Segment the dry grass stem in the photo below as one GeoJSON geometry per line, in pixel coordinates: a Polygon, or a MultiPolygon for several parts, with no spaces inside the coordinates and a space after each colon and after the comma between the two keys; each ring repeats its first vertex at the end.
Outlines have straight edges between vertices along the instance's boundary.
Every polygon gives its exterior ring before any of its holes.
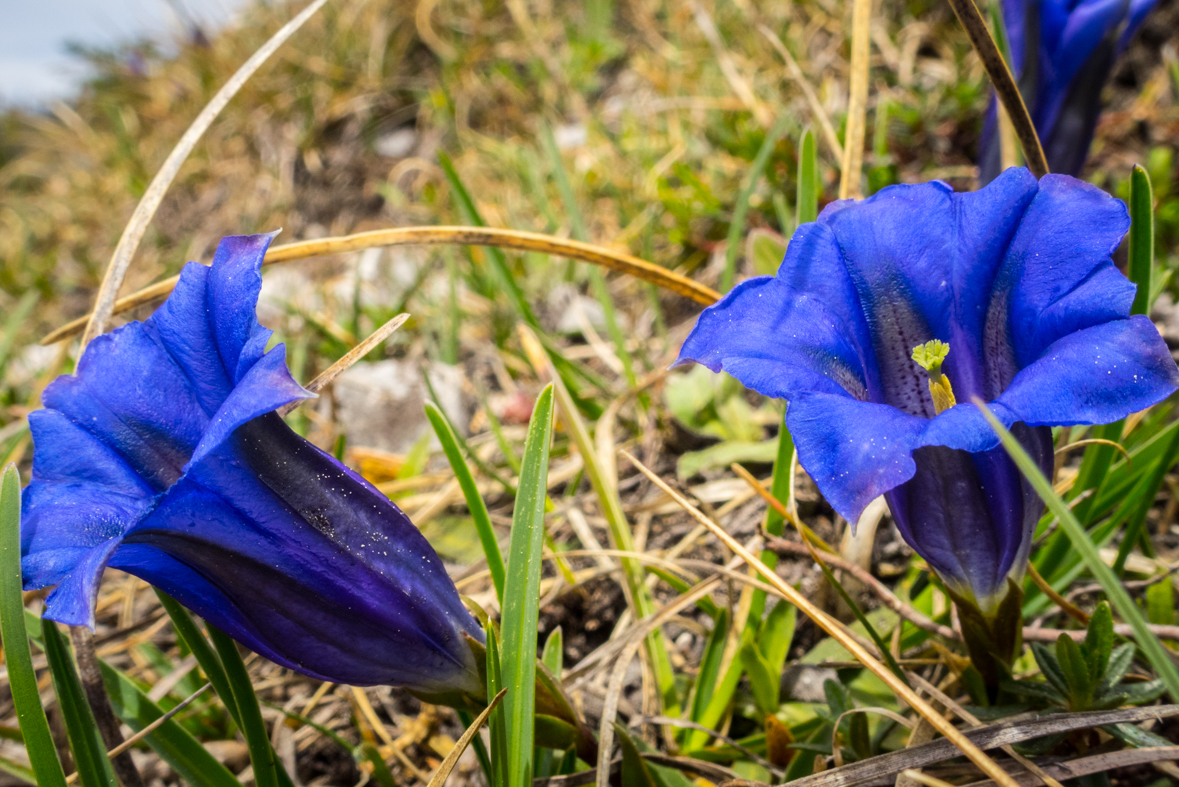
{"type": "Polygon", "coordinates": [[[116,296],[140,242],[173,180],[197,143],[211,124],[233,97],[265,61],[293,34],[325,4],[327,0],[315,0],[285,25],[249,58],[207,104],[175,146],[151,182],[121,236],[98,291],[94,308],[85,327],[82,342],[83,347],[103,332],[114,310],[116,296]]]}

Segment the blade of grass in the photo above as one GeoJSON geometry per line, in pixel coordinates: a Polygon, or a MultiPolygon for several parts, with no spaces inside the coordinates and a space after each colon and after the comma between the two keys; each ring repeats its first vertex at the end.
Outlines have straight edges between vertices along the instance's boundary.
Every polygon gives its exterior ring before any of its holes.
{"type": "Polygon", "coordinates": [[[1129,517],[1119,549],[1112,570],[1119,580],[1123,574],[1126,561],[1134,546],[1138,541],[1148,513],[1152,506],[1167,473],[1171,468],[1179,452],[1179,432],[1176,432],[1166,453],[1157,463],[1145,482],[1145,487],[1129,517]]]}
{"type": "Polygon", "coordinates": [[[438,407],[431,402],[426,402],[425,411],[461,487],[480,539],[497,596],[502,608],[504,596],[505,568],[498,542],[486,505],[464,460],[449,424],[438,407]]]}
{"type": "Polygon", "coordinates": [[[252,684],[235,642],[227,635],[210,625],[208,629],[214,647],[224,667],[240,717],[240,726],[248,746],[256,787],[279,787],[278,770],[280,766],[271,745],[252,684]]]}
{"type": "Polygon", "coordinates": [[[623,450],[621,454],[698,522],[707,528],[732,551],[760,573],[766,581],[848,651],[859,662],[877,677],[944,736],[981,770],[1002,787],[1017,787],[1018,783],[997,764],[883,664],[877,660],[839,623],[820,609],[804,595],[786,582],[724,529],[702,513],[635,457],[623,450]]]}
{"type": "Polygon", "coordinates": [[[546,485],[553,420],[553,389],[550,383],[537,399],[526,439],[518,492],[516,496],[504,593],[504,604],[501,627],[503,641],[501,659],[501,668],[504,686],[509,692],[505,705],[507,738],[510,744],[507,774],[509,787],[527,787],[531,784],[535,707],[535,692],[541,558],[543,540],[546,485]]]}
{"type": "Polygon", "coordinates": [[[170,618],[175,632],[187,647],[210,682],[236,724],[241,728],[241,718],[228,677],[220,658],[215,652],[188,612],[179,602],[157,589],[156,594],[170,618]]]}
{"type": "Polygon", "coordinates": [[[20,479],[16,465],[8,464],[0,477],[0,631],[11,693],[31,766],[41,787],[65,787],[65,778],[41,703],[29,648],[22,594],[22,577],[20,547],[20,479]]]}
{"type": "MultiPolygon", "coordinates": [[[[194,787],[242,787],[230,771],[201,745],[195,738],[173,719],[168,719],[147,735],[143,740],[187,782],[194,787]]],[[[103,678],[116,715],[126,724],[138,732],[163,718],[165,714],[128,676],[100,661],[103,678]]]]}
{"type": "Polygon", "coordinates": [[[772,154],[778,142],[785,133],[792,117],[790,113],[782,113],[767,133],[747,173],[746,180],[738,196],[730,223],[726,243],[726,263],[720,282],[720,291],[725,294],[732,288],[736,272],[737,259],[745,226],[750,200],[756,189],[772,154]]]}
{"type": "Polygon", "coordinates": [[[1141,165],[1135,165],[1131,174],[1129,206],[1131,221],[1129,236],[1129,278],[1138,286],[1130,314],[1149,314],[1155,251],[1153,191],[1149,174],[1141,165]]]}
{"type": "Polygon", "coordinates": [[[42,636],[58,702],[66,728],[79,779],[84,787],[119,787],[96,722],[71,657],[68,645],[54,622],[48,619],[42,619],[42,636]]]}
{"type": "Polygon", "coordinates": [[[25,323],[39,299],[40,295],[36,290],[29,290],[20,299],[10,313],[4,324],[3,333],[0,337],[0,376],[4,375],[19,330],[25,323]]]}
{"type": "Polygon", "coordinates": [[[1139,647],[1162,680],[1173,700],[1179,699],[1179,670],[1155,634],[1151,632],[1139,609],[1127,592],[1112,569],[1103,562],[1096,547],[1090,540],[1066,503],[1053,491],[1052,486],[1019,443],[980,400],[975,402],[1001,440],[1004,447],[1049,509],[1056,517],[1090,572],[1102,587],[1113,606],[1134,631],[1139,647]]]}
{"type": "Polygon", "coordinates": [[[799,144],[799,160],[798,164],[796,210],[797,214],[796,225],[816,221],[818,214],[818,204],[821,188],[818,177],[817,154],[813,132],[808,128],[802,133],[799,144]]]}
{"type": "MultiPolygon", "coordinates": [[[[574,238],[582,242],[589,242],[589,234],[552,131],[548,124],[542,124],[541,140],[550,164],[558,190],[564,204],[574,238]]],[[[608,331],[615,346],[615,350],[623,366],[628,385],[633,389],[637,383],[633,368],[633,361],[626,347],[625,337],[619,327],[615,305],[602,272],[595,266],[589,271],[590,285],[595,297],[603,307],[608,331]]]]}
{"type": "MultiPolygon", "coordinates": [[[[546,357],[538,338],[525,326],[519,326],[520,338],[530,362],[539,375],[551,379],[562,420],[584,462],[586,472],[608,525],[613,548],[628,553],[635,552],[634,541],[617,491],[615,479],[606,476],[594,444],[570,394],[546,357]]],[[[661,631],[654,631],[648,636],[647,647],[654,669],[665,714],[675,716],[681,712],[675,688],[675,677],[661,631]]],[[[623,556],[624,590],[636,620],[653,615],[655,608],[645,584],[645,573],[639,562],[623,556]]]]}
{"type": "MultiPolygon", "coordinates": [[[[491,752],[490,757],[491,772],[490,787],[505,787],[507,783],[507,765],[508,761],[507,736],[507,727],[504,706],[494,708],[489,718],[491,752]]],[[[496,628],[493,622],[489,621],[485,627],[486,645],[486,683],[488,693],[494,696],[504,690],[501,668],[502,663],[496,628]]]]}

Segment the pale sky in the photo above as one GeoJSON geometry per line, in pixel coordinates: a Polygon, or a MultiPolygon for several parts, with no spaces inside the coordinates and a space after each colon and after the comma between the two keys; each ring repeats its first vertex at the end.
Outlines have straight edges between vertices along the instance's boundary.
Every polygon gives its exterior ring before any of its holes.
{"type": "Polygon", "coordinates": [[[67,53],[66,45],[70,42],[101,46],[146,36],[164,39],[182,29],[177,12],[181,11],[208,26],[214,27],[229,17],[231,10],[247,0],[0,0],[0,103],[42,104],[49,100],[70,96],[83,72],[78,60],[67,53]]]}

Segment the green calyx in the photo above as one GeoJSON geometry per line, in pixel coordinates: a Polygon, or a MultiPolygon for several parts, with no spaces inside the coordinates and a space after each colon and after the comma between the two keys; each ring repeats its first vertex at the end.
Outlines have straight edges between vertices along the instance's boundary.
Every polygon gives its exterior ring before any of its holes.
{"type": "Polygon", "coordinates": [[[1009,578],[1007,592],[991,613],[984,613],[975,600],[962,597],[947,587],[947,591],[957,607],[962,634],[972,663],[982,677],[984,683],[990,693],[996,692],[1002,680],[1010,676],[1011,665],[1019,654],[1022,643],[1022,613],[1023,591],[1019,584],[1009,578]]]}

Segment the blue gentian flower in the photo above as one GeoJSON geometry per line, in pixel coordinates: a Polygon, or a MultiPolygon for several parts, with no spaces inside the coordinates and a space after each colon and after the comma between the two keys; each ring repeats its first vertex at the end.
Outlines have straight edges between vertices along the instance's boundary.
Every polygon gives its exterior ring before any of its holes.
{"type": "Polygon", "coordinates": [[[482,642],[482,631],[462,603],[438,556],[406,515],[358,475],[290,430],[273,410],[311,395],[289,375],[283,344],[266,351],[272,333],[257,322],[255,311],[261,284],[259,269],[272,235],[224,238],[210,267],[189,263],[171,297],[146,321],[131,323],[91,342],[73,375],[58,378],[43,394],[45,408],[29,415],[35,451],[31,483],[23,494],[22,563],[26,590],[57,585],[47,599],[46,616],[62,623],[93,626],[96,593],[106,565],[120,569],[152,583],[254,651],[279,664],[315,678],[352,685],[397,684],[428,694],[484,691],[467,636],[482,642]]]}
{"type": "Polygon", "coordinates": [[[703,313],[682,348],[679,363],[694,361],[730,374],[758,393],[787,400],[786,424],[796,443],[799,461],[837,512],[854,524],[869,501],[884,494],[902,536],[939,575],[955,598],[992,621],[1014,583],[1021,580],[1042,503],[1001,447],[973,400],[981,399],[1015,434],[1047,473],[1053,466],[1052,425],[1108,423],[1161,401],[1179,386],[1179,372],[1157,330],[1146,317],[1129,315],[1136,288],[1113,266],[1110,256],[1130,226],[1124,205],[1092,186],[1066,176],[1050,175],[1038,181],[1025,169],[1012,168],[979,192],[955,193],[942,182],[888,187],[865,201],[837,201],[795,232],[777,275],[747,279],[703,313]],[[932,375],[912,358],[915,350],[931,342],[949,346],[939,371],[932,375]],[[952,397],[930,393],[943,384],[952,397]]]}
{"type": "MultiPolygon", "coordinates": [[[[1013,70],[1044,149],[1050,171],[1078,177],[1086,159],[1101,109],[1101,94],[1115,63],[1157,0],[1002,0],[1004,20],[1010,47],[1013,70]]],[[[986,185],[997,175],[1001,167],[994,102],[992,98],[980,147],[980,181],[986,185]]]]}

